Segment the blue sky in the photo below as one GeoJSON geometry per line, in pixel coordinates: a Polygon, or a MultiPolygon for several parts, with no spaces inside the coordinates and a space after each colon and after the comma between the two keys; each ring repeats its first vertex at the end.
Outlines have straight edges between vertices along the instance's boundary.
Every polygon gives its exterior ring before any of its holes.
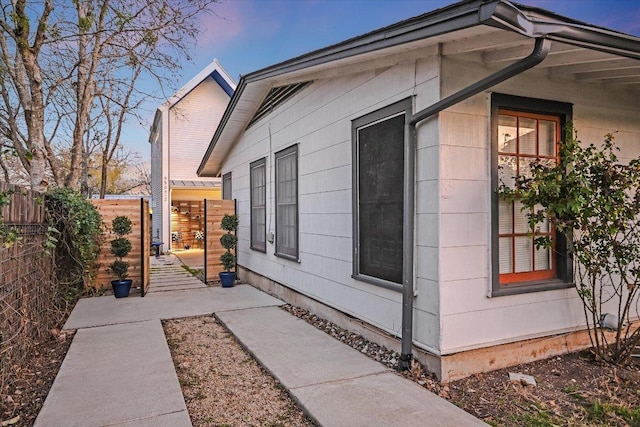
{"type": "MultiPolygon", "coordinates": [[[[216,57],[230,75],[238,82],[240,76],[291,58],[429,11],[451,4],[453,0],[221,0],[213,6],[214,13],[201,19],[202,33],[193,53],[193,63],[185,61],[182,72],[182,79],[176,83],[176,87],[164,89],[169,95],[182,86],[216,57]]],[[[630,34],[640,36],[640,0],[521,0],[517,3],[539,7],[576,19],[630,34]]],[[[150,148],[147,142],[149,129],[157,105],[148,105],[147,123],[127,125],[123,137],[123,143],[129,148],[140,153],[143,159],[150,158],[150,148]]]]}

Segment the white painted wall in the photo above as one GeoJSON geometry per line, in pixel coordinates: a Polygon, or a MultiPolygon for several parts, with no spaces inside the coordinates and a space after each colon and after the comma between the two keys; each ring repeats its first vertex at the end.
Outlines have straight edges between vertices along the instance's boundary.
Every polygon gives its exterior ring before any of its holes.
{"type": "MultiPolygon", "coordinates": [[[[495,71],[478,64],[461,63],[445,58],[441,68],[439,56],[417,59],[409,58],[392,67],[350,74],[345,72],[338,78],[317,81],[248,129],[235,144],[224,163],[222,173],[232,172],[233,197],[237,199],[240,219],[239,240],[239,263],[249,269],[398,336],[401,326],[401,295],[396,292],[352,279],[352,159],[351,120],[413,95],[415,112],[495,71]],[[275,232],[273,197],[273,153],[299,143],[300,263],[274,257],[274,246],[268,244],[266,254],[250,250],[249,163],[267,157],[267,232],[275,232]]],[[[418,126],[416,177],[416,206],[414,342],[438,355],[574,330],[583,326],[582,309],[574,289],[568,289],[489,298],[491,270],[490,225],[490,94],[485,92],[447,110],[418,126]]],[[[618,129],[617,141],[625,148],[622,157],[640,154],[640,102],[627,92],[611,93],[599,87],[527,73],[495,87],[495,92],[574,103],[574,121],[583,139],[599,142],[605,133],[618,129]]]]}
{"type": "MultiPolygon", "coordinates": [[[[351,120],[416,94],[419,108],[436,100],[438,92],[438,61],[433,57],[417,61],[411,60],[391,68],[343,75],[339,78],[317,81],[247,130],[227,157],[222,173],[232,172],[233,197],[237,199],[240,218],[239,243],[239,263],[244,266],[313,298],[363,320],[393,334],[399,335],[401,328],[401,293],[352,279],[352,161],[351,120]],[[299,144],[300,263],[293,262],[273,256],[274,246],[268,245],[266,254],[250,250],[249,177],[249,163],[267,156],[267,231],[275,232],[273,197],[273,153],[293,144],[299,144]]],[[[431,227],[433,233],[417,236],[417,253],[422,262],[418,265],[416,286],[420,295],[416,303],[415,320],[415,337],[427,347],[437,349],[439,326],[437,276],[437,228],[431,227]]],[[[418,161],[420,195],[418,199],[419,222],[430,225],[437,224],[437,195],[438,153],[437,121],[421,128],[418,161]]]]}
{"type": "MultiPolygon", "coordinates": [[[[490,207],[491,188],[490,177],[490,94],[481,94],[451,108],[440,114],[440,165],[441,169],[440,194],[440,301],[442,329],[440,346],[444,355],[462,350],[574,330],[584,325],[582,307],[574,288],[510,296],[488,297],[491,286],[490,207]]],[[[640,155],[640,100],[630,93],[572,81],[548,78],[538,74],[526,73],[495,87],[494,92],[573,103],[574,124],[583,142],[601,144],[604,134],[617,130],[616,141],[622,148],[622,159],[640,155]]],[[[448,95],[490,72],[477,64],[461,63],[446,59],[443,62],[443,96],[448,95]]]]}
{"type": "Polygon", "coordinates": [[[208,77],[171,108],[170,107],[169,137],[170,180],[220,181],[219,178],[198,177],[196,172],[228,103],[229,97],[213,78],[208,77]]]}

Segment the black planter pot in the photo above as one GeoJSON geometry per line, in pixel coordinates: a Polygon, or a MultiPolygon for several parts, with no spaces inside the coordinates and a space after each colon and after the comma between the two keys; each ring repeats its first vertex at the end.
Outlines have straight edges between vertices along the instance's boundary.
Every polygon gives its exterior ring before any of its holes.
{"type": "Polygon", "coordinates": [[[115,280],[111,281],[112,286],[115,298],[119,298],[128,297],[132,285],[133,279],[125,279],[123,280],[115,280]]]}
{"type": "Polygon", "coordinates": [[[235,282],[236,274],[235,272],[220,272],[219,275],[222,287],[226,288],[233,287],[235,282]]]}

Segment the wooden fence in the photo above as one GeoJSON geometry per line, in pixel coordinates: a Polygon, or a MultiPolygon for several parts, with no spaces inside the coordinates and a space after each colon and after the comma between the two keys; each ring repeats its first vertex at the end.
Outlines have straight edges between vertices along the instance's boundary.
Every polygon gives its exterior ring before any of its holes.
{"type": "Polygon", "coordinates": [[[219,280],[218,273],[223,270],[219,258],[225,250],[220,243],[220,237],[226,232],[220,228],[220,224],[222,217],[226,214],[234,214],[236,210],[235,205],[235,200],[205,200],[205,220],[204,224],[205,228],[205,264],[204,275],[206,283],[219,280]]]}
{"type": "Polygon", "coordinates": [[[4,389],[6,382],[10,380],[14,365],[19,365],[29,357],[32,346],[60,320],[61,312],[55,308],[55,297],[57,290],[53,265],[53,257],[45,255],[48,229],[43,200],[43,194],[0,182],[0,196],[7,196],[9,204],[0,208],[0,227],[19,240],[13,244],[0,233],[0,390],[4,389]]]}
{"type": "Polygon", "coordinates": [[[128,277],[133,280],[132,287],[140,287],[141,297],[145,295],[149,285],[150,228],[148,200],[140,199],[106,199],[91,201],[103,217],[104,241],[97,262],[97,270],[91,286],[98,289],[109,289],[111,280],[117,279],[108,270],[108,265],[115,259],[110,252],[110,241],[116,237],[110,232],[112,220],[118,216],[126,216],[132,221],[132,233],[126,236],[132,242],[132,250],[125,259],[130,265],[128,277]]]}

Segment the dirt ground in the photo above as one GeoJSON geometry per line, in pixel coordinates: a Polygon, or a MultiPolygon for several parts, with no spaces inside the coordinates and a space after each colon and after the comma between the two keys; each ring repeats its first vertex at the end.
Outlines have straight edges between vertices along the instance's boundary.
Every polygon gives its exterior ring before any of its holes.
{"type": "Polygon", "coordinates": [[[470,377],[450,384],[450,401],[491,425],[502,426],[522,425],[527,426],[622,426],[640,427],[640,363],[624,368],[615,368],[596,363],[589,352],[584,351],[470,377]],[[509,371],[534,376],[537,386],[530,386],[509,382],[509,371]]]}
{"type": "Polygon", "coordinates": [[[0,426],[13,426],[20,427],[33,425],[64,359],[72,340],[72,336],[66,333],[61,334],[56,330],[37,344],[24,364],[20,366],[13,366],[10,384],[5,384],[0,393],[0,426]]]}

